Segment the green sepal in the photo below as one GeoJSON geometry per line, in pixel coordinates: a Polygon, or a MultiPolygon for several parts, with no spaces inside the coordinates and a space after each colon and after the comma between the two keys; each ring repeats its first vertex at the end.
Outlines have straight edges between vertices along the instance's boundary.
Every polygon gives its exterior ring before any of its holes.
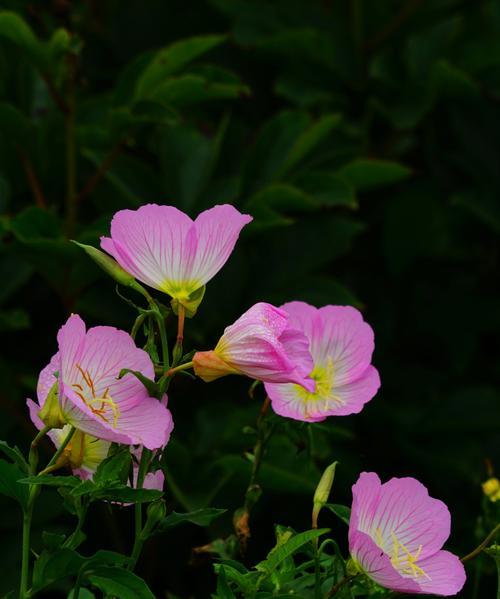
{"type": "Polygon", "coordinates": [[[189,295],[188,299],[179,300],[174,297],[171,301],[171,306],[173,311],[175,315],[178,315],[179,304],[183,306],[185,310],[185,316],[188,318],[192,318],[196,313],[204,297],[206,288],[204,285],[189,295]]]}

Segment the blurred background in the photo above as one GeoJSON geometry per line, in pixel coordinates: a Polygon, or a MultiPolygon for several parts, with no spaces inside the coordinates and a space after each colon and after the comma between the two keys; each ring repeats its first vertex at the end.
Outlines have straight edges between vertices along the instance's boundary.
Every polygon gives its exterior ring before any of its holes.
{"type": "MultiPolygon", "coordinates": [[[[500,3],[493,0],[220,0],[183,2],[179,0],[60,0],[28,2],[0,1],[0,431],[0,438],[26,449],[34,433],[24,402],[34,395],[38,373],[56,350],[55,332],[71,312],[78,312],[89,325],[104,324],[130,329],[135,312],[116,295],[114,285],[69,239],[97,245],[115,211],[151,202],[172,204],[192,215],[215,204],[229,202],[254,216],[225,268],[211,281],[196,319],[187,322],[187,348],[212,348],[224,327],[258,299],[281,304],[295,298],[315,304],[350,304],[359,307],[376,332],[375,364],[381,373],[382,389],[358,416],[338,418],[310,427],[292,422],[281,425],[271,444],[260,477],[263,495],[253,514],[248,564],[261,560],[273,544],[273,522],[308,529],[312,496],[322,468],[339,459],[332,500],[350,505],[350,488],[361,470],[374,470],[383,477],[413,475],[449,505],[454,522],[449,547],[461,555],[471,550],[486,533],[481,483],[495,467],[500,473],[500,431],[498,274],[500,219],[500,3]]],[[[231,534],[231,514],[242,502],[250,467],[245,457],[255,439],[241,430],[255,423],[263,391],[250,400],[247,379],[224,379],[208,385],[179,376],[170,389],[170,404],[176,427],[166,457],[168,507],[183,511],[209,505],[229,510],[206,531],[188,524],[150,542],[138,569],[159,597],[209,597],[215,585],[210,558],[191,549],[231,534]]],[[[13,501],[0,496],[0,595],[17,585],[21,515],[13,501]]],[[[99,533],[108,548],[129,551],[130,510],[94,504],[82,552],[95,550],[99,533]]],[[[73,521],[50,490],[37,503],[35,545],[43,530],[67,530],[73,521]]],[[[469,571],[469,581],[461,597],[493,597],[495,585],[493,563],[480,559],[469,571]]],[[[346,527],[327,515],[321,518],[345,548],[346,527]]],[[[47,596],[65,597],[63,586],[47,596]]]]}

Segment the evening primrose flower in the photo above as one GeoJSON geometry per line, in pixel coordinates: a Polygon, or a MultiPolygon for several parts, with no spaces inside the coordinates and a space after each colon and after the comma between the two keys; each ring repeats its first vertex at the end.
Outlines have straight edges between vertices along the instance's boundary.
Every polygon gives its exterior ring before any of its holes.
{"type": "Polygon", "coordinates": [[[417,593],[445,596],[456,595],[462,588],[466,579],[464,567],[459,558],[450,552],[440,550],[450,533],[450,513],[444,503],[429,496],[426,487],[414,478],[393,478],[383,485],[375,473],[363,472],[353,487],[353,501],[349,529],[349,548],[356,567],[383,587],[402,593],[417,593]]]}
{"type": "Polygon", "coordinates": [[[245,375],[263,381],[285,383],[292,382],[299,386],[303,386],[310,392],[314,392],[314,382],[308,376],[313,366],[307,340],[303,333],[290,326],[288,313],[267,303],[256,303],[234,323],[227,327],[214,350],[194,353],[193,362],[194,372],[207,383],[227,374],[245,375]]]}
{"type": "Polygon", "coordinates": [[[241,229],[252,220],[251,216],[242,214],[231,205],[219,205],[203,212],[194,220],[173,206],[147,204],[136,210],[121,210],[114,215],[111,225],[111,237],[101,237],[101,247],[115,258],[122,268],[144,283],[169,295],[180,304],[189,304],[190,298],[206,284],[223,266],[233,250],[241,229]]]}
{"type": "Polygon", "coordinates": [[[163,447],[167,442],[173,427],[172,417],[168,409],[157,400],[150,397],[141,382],[130,373],[118,379],[120,371],[126,369],[138,371],[148,378],[154,378],[154,367],[147,353],[137,347],[128,333],[106,326],[93,327],[87,331],[84,323],[78,315],[72,315],[59,331],[57,338],[59,349],[47,367],[41,372],[38,387],[39,405],[42,409],[46,398],[56,385],[62,416],[66,424],[73,426],[82,433],[106,441],[130,445],[140,444],[152,450],[163,447]]]}
{"type": "Polygon", "coordinates": [[[370,363],[374,347],[374,337],[372,329],[363,319],[359,311],[350,306],[326,306],[318,309],[306,303],[296,301],[285,304],[281,308],[290,315],[290,324],[306,335],[314,364],[310,376],[316,383],[315,389],[311,391],[297,384],[278,384],[267,381],[265,386],[274,411],[280,415],[298,420],[313,422],[321,421],[330,415],[341,416],[360,412],[366,402],[373,398],[381,384],[378,372],[370,363]]]}

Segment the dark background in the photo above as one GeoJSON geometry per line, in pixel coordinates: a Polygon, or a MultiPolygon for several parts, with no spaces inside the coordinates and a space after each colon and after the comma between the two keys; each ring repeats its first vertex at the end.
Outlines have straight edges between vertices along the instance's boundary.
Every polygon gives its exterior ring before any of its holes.
{"type": "MultiPolygon", "coordinates": [[[[114,285],[67,238],[97,245],[115,210],[152,202],[173,204],[193,216],[216,203],[229,202],[255,216],[225,268],[211,282],[197,317],[187,323],[187,348],[212,348],[223,328],[256,301],[352,304],[360,308],[376,332],[375,364],[381,373],[382,389],[358,416],[334,419],[309,428],[295,422],[284,425],[273,440],[262,471],[263,496],[254,513],[248,564],[261,560],[273,544],[273,522],[308,529],[312,495],[321,470],[335,458],[340,461],[333,493],[334,502],[350,504],[350,488],[361,470],[374,470],[383,477],[413,475],[450,506],[453,522],[449,548],[464,555],[483,537],[481,483],[487,476],[487,459],[500,470],[500,435],[498,270],[500,219],[500,4],[494,1],[422,0],[349,0],[75,1],[0,2],[0,7],[22,15],[37,37],[0,16],[0,402],[0,437],[26,449],[33,434],[24,399],[35,394],[36,376],[55,350],[57,329],[73,310],[89,323],[130,328],[135,314],[114,292],[114,285]],[[145,98],[137,98],[137,79],[158,50],[178,40],[204,34],[225,34],[226,38],[187,64],[162,75],[167,84],[145,98]],[[58,27],[71,33],[51,39],[58,27]]],[[[207,505],[228,508],[228,514],[206,531],[187,525],[150,543],[138,570],[160,597],[209,597],[214,584],[209,557],[191,557],[191,548],[231,533],[231,514],[241,503],[250,468],[244,456],[255,440],[241,430],[255,421],[262,392],[251,402],[246,379],[226,379],[207,385],[178,376],[171,388],[170,403],[176,426],[166,457],[169,507],[182,511],[207,505]]],[[[0,498],[0,593],[17,585],[21,515],[11,500],[0,498]]],[[[129,551],[130,511],[102,505],[91,509],[84,552],[94,550],[100,532],[106,547],[129,551]]],[[[35,547],[42,529],[67,530],[73,522],[49,491],[37,503],[35,547]]],[[[494,593],[493,567],[486,561],[471,569],[463,597],[491,597],[494,593]]],[[[325,515],[324,520],[345,547],[346,527],[325,515]]]]}

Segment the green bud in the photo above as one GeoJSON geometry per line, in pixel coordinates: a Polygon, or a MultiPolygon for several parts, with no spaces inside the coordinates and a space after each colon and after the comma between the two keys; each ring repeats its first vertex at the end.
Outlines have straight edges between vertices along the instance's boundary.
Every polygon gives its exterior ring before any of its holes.
{"type": "Polygon", "coordinates": [[[48,393],[44,404],[38,414],[40,418],[47,427],[59,429],[64,427],[67,423],[62,412],[58,395],[58,382],[56,381],[48,393]]]}
{"type": "Polygon", "coordinates": [[[145,540],[148,538],[157,526],[166,515],[166,505],[164,500],[160,499],[149,504],[147,510],[147,517],[145,525],[141,533],[141,537],[145,540]]]}
{"type": "Polygon", "coordinates": [[[136,288],[141,287],[134,278],[134,277],[127,272],[112,258],[107,254],[92,246],[80,243],[76,241],[72,240],[73,243],[83,249],[99,267],[112,277],[116,282],[122,285],[136,288]]]}
{"type": "Polygon", "coordinates": [[[317,528],[317,522],[319,514],[323,506],[327,503],[334,480],[336,467],[338,463],[337,461],[328,466],[323,473],[315,491],[313,501],[312,524],[312,528],[317,528]]]}
{"type": "Polygon", "coordinates": [[[179,305],[182,305],[185,309],[185,314],[187,318],[192,318],[196,314],[197,310],[203,299],[205,292],[205,286],[203,286],[198,289],[192,293],[185,299],[181,299],[173,298],[171,301],[171,306],[173,311],[175,315],[178,315],[179,305]]]}

